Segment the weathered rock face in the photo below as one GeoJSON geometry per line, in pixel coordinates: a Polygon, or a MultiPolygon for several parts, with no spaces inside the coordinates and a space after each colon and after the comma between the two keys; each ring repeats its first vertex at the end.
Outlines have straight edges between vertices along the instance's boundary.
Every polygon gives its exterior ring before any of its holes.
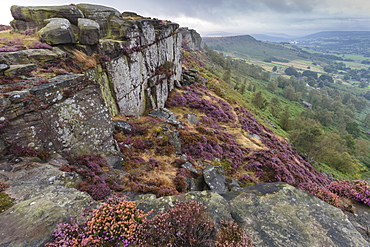
{"type": "Polygon", "coordinates": [[[57,6],[19,6],[15,5],[11,7],[11,13],[14,19],[11,23],[11,25],[15,31],[24,31],[28,29],[36,29],[40,30],[42,28],[47,24],[44,20],[51,18],[66,18],[72,25],[77,25],[78,21],[78,18],[83,18],[84,16],[80,9],[75,6],[71,5],[57,6]]]}
{"type": "Polygon", "coordinates": [[[7,120],[8,124],[3,130],[2,137],[4,141],[10,145],[14,145],[24,147],[28,147],[49,152],[68,153],[76,155],[95,153],[110,154],[115,153],[115,142],[112,136],[113,130],[113,123],[108,111],[104,104],[100,90],[99,85],[90,81],[81,74],[73,75],[58,76],[49,80],[50,83],[39,86],[29,90],[12,92],[6,97],[1,98],[2,102],[0,112],[3,114],[0,116],[7,120]]]}
{"type": "Polygon", "coordinates": [[[43,41],[51,45],[68,44],[72,44],[76,42],[76,39],[73,32],[72,27],[70,23],[67,19],[63,18],[53,18],[45,20],[45,21],[49,23],[39,31],[40,36],[43,41]]]}
{"type": "Polygon", "coordinates": [[[12,186],[6,190],[6,193],[16,200],[17,204],[12,207],[0,215],[0,246],[12,247],[41,246],[52,239],[51,233],[56,229],[56,224],[60,222],[66,222],[72,217],[81,220],[84,209],[88,204],[93,202],[92,198],[88,195],[73,188],[75,183],[79,181],[78,175],[71,173],[62,172],[56,167],[46,164],[27,162],[20,162],[13,167],[9,172],[0,171],[0,175],[8,178],[7,183],[12,186]],[[20,168],[27,166],[27,169],[20,170],[20,168]]]}
{"type": "Polygon", "coordinates": [[[90,19],[98,23],[99,24],[102,35],[102,36],[106,36],[110,34],[111,26],[111,19],[117,18],[118,20],[121,16],[121,13],[117,10],[113,8],[104,6],[88,4],[77,4],[76,7],[78,7],[84,15],[85,18],[90,19]]]}
{"type": "Polygon", "coordinates": [[[118,105],[118,112],[122,114],[133,115],[141,115],[148,108],[159,108],[163,107],[170,91],[174,88],[175,82],[180,80],[182,71],[181,66],[181,36],[175,32],[178,26],[177,24],[172,24],[160,28],[156,26],[158,21],[144,20],[138,20],[132,22],[134,26],[130,33],[127,33],[127,41],[102,41],[99,46],[101,55],[111,57],[110,61],[106,63],[107,72],[103,72],[98,68],[90,70],[87,74],[94,80],[99,82],[106,93],[103,93],[108,108],[113,110],[112,114],[115,115],[114,108],[118,105]],[[110,88],[115,92],[109,92],[110,88]]]}
{"type": "Polygon", "coordinates": [[[9,69],[10,65],[9,66],[9,61],[1,55],[0,56],[0,75],[4,73],[2,72],[6,70],[9,69]]]}
{"type": "Polygon", "coordinates": [[[271,184],[263,184],[247,187],[236,192],[229,192],[222,195],[212,192],[191,192],[184,195],[165,197],[157,199],[148,195],[141,198],[138,202],[138,207],[148,211],[153,208],[155,212],[161,210],[166,207],[174,205],[177,201],[191,200],[195,200],[203,203],[207,206],[207,210],[216,221],[233,219],[244,229],[253,240],[254,246],[278,246],[285,247],[289,246],[306,247],[331,246],[335,247],[344,246],[369,246],[369,244],[360,234],[347,219],[342,211],[316,198],[285,183],[275,183],[271,184]]]}
{"type": "Polygon", "coordinates": [[[79,18],[78,21],[78,27],[80,32],[79,35],[80,43],[86,45],[95,45],[99,43],[100,31],[100,27],[98,23],[92,20],[84,18],[79,18]]]}
{"type": "Polygon", "coordinates": [[[3,57],[10,65],[29,64],[43,65],[47,62],[62,58],[62,57],[66,54],[56,49],[51,50],[47,49],[29,49],[27,50],[23,50],[15,52],[3,52],[2,55],[3,57]]]}
{"type": "Polygon", "coordinates": [[[201,45],[202,39],[199,33],[196,32],[196,30],[183,27],[184,28],[180,28],[179,31],[182,35],[183,36],[182,43],[183,48],[192,51],[199,50],[201,49],[201,45]]]}
{"type": "MultiPolygon", "coordinates": [[[[27,28],[40,29],[39,33],[43,40],[52,45],[76,43],[79,38],[80,44],[98,46],[97,51],[103,58],[111,60],[86,72],[89,77],[100,84],[104,100],[111,114],[141,115],[148,108],[162,108],[170,92],[181,78],[181,51],[182,35],[177,32],[179,25],[170,22],[141,17],[132,13],[123,17],[118,11],[112,8],[98,5],[84,4],[79,4],[71,6],[37,7],[29,7],[13,6],[11,10],[15,20],[11,23],[16,31],[23,31],[27,28]],[[115,40],[99,40],[100,35],[103,39],[108,37],[115,40]],[[51,17],[49,25],[45,19],[51,17]]],[[[184,32],[198,42],[194,29],[184,32]]],[[[199,46],[195,43],[194,47],[199,46]]]]}

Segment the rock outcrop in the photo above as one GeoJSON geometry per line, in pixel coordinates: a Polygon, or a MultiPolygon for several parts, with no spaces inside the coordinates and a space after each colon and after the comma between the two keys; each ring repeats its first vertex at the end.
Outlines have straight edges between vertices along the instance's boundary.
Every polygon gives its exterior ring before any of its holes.
{"type": "Polygon", "coordinates": [[[200,50],[201,48],[202,39],[199,33],[195,32],[197,31],[193,29],[189,29],[185,27],[183,27],[179,29],[179,31],[182,35],[182,46],[186,49],[190,51],[200,50]]]}
{"type": "Polygon", "coordinates": [[[291,246],[304,247],[329,246],[336,247],[359,246],[369,246],[369,244],[360,234],[348,220],[342,211],[316,198],[285,183],[269,183],[246,187],[235,192],[229,192],[222,195],[209,191],[193,192],[177,196],[173,196],[156,199],[152,196],[147,195],[142,197],[138,200],[138,207],[146,211],[152,209],[156,212],[170,206],[173,206],[176,202],[190,200],[195,200],[203,203],[207,206],[207,210],[218,224],[222,220],[234,220],[247,231],[248,235],[252,237],[254,246],[279,246],[284,247],[291,246]]]}
{"type": "Polygon", "coordinates": [[[0,246],[14,247],[27,246],[42,246],[52,239],[52,231],[56,229],[56,224],[62,222],[67,222],[71,217],[81,221],[84,210],[94,203],[90,196],[73,188],[82,179],[76,174],[59,171],[57,167],[48,164],[38,163],[25,160],[16,164],[8,172],[0,171],[1,176],[7,178],[8,184],[12,186],[7,189],[6,193],[16,200],[16,204],[11,208],[0,215],[0,246]]]}
{"type": "Polygon", "coordinates": [[[51,45],[68,44],[72,44],[76,43],[76,38],[73,32],[72,27],[70,23],[67,19],[63,18],[53,18],[45,20],[45,21],[49,23],[39,31],[40,36],[43,41],[51,45]]]}
{"type": "Polygon", "coordinates": [[[8,96],[2,97],[0,105],[3,119],[7,124],[2,130],[1,139],[13,148],[30,148],[51,153],[56,152],[63,154],[79,155],[93,153],[111,154],[117,152],[115,148],[115,142],[113,138],[113,122],[101,96],[99,85],[89,80],[81,74],[58,76],[49,80],[49,83],[38,86],[28,90],[11,92],[8,96]]]}
{"type": "MultiPolygon", "coordinates": [[[[106,103],[109,109],[115,109],[116,105],[120,114],[133,115],[141,115],[147,108],[159,108],[163,107],[169,93],[174,87],[176,82],[181,79],[181,36],[176,31],[178,24],[170,24],[166,26],[157,26],[157,21],[147,20],[133,20],[131,33],[127,33],[126,41],[106,40],[102,40],[99,45],[100,54],[104,56],[110,57],[110,61],[105,63],[106,69],[105,73],[98,67],[87,72],[90,77],[101,84],[104,91],[106,103]]],[[[112,115],[116,115],[113,110],[112,115]]]]}
{"type": "Polygon", "coordinates": [[[35,49],[13,52],[4,52],[2,60],[4,75],[22,76],[49,62],[65,58],[66,54],[63,50],[80,49],[81,44],[103,57],[103,62],[81,74],[71,74],[50,79],[42,85],[22,91],[15,91],[2,98],[0,115],[3,128],[1,151],[15,144],[20,147],[25,147],[48,152],[67,153],[74,155],[93,153],[110,154],[115,152],[111,117],[118,114],[129,115],[140,115],[147,109],[162,108],[170,92],[181,78],[181,34],[177,33],[178,25],[172,23],[129,15],[123,18],[117,10],[108,7],[85,4],[73,6],[33,7],[13,6],[11,10],[15,19],[12,23],[14,29],[20,31],[31,28],[39,31],[41,38],[45,41],[54,46],[54,50],[42,49],[35,49]],[[99,40],[100,36],[105,37],[114,37],[120,40],[99,40]],[[72,47],[79,40],[80,46],[72,47]]]}
{"type": "MultiPolygon", "coordinates": [[[[92,46],[97,53],[110,61],[87,72],[88,76],[101,84],[104,100],[111,114],[141,115],[148,108],[159,108],[163,107],[169,93],[179,81],[181,76],[181,53],[182,35],[177,32],[178,24],[149,18],[144,18],[138,15],[128,14],[123,15],[118,11],[112,8],[98,5],[84,4],[77,5],[45,7],[34,7],[12,6],[11,10],[14,20],[11,25],[18,32],[30,29],[38,30],[41,37],[45,42],[51,45],[70,44],[78,44],[92,46]]],[[[197,33],[193,30],[189,32],[191,37],[195,37],[197,33]]]]}

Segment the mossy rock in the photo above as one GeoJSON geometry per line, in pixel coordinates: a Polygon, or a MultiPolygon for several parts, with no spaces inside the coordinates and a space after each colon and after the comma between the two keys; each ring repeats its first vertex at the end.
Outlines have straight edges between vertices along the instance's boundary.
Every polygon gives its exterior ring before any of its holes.
{"type": "Polygon", "coordinates": [[[10,198],[6,193],[1,192],[0,195],[0,213],[4,212],[5,211],[10,208],[13,204],[14,199],[10,198]]]}

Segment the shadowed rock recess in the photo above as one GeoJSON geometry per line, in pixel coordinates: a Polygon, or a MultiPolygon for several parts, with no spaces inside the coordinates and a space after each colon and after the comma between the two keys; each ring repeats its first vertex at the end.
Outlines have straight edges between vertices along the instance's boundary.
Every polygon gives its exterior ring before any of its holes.
{"type": "MultiPolygon", "coordinates": [[[[195,30],[180,28],[178,24],[141,16],[130,12],[121,13],[114,8],[88,4],[73,4],[62,6],[11,6],[11,12],[14,18],[11,25],[15,32],[37,31],[41,40],[53,49],[32,49],[0,53],[0,75],[26,78],[36,85],[20,87],[7,93],[0,94],[0,181],[5,181],[10,186],[3,191],[12,198],[14,204],[0,213],[0,247],[42,246],[53,240],[52,233],[60,222],[67,222],[71,218],[86,220],[85,210],[94,208],[113,191],[125,192],[128,197],[136,201],[139,209],[157,212],[178,202],[193,200],[204,203],[219,228],[223,221],[235,220],[252,239],[254,246],[318,247],[323,246],[370,246],[341,210],[286,183],[267,180],[274,182],[243,187],[237,178],[228,178],[230,170],[221,165],[223,152],[236,160],[241,167],[242,162],[267,156],[284,149],[290,155],[285,161],[293,168],[296,164],[304,174],[296,178],[292,174],[290,184],[297,186],[301,182],[330,183],[329,179],[315,170],[284,143],[258,122],[245,110],[238,106],[232,106],[202,85],[194,86],[195,82],[205,82],[197,70],[181,63],[186,60],[182,52],[198,53],[201,48],[201,37],[195,30]],[[66,64],[72,51],[76,58],[80,51],[87,60],[92,57],[100,62],[38,82],[29,72],[49,64],[66,64]],[[150,180],[151,175],[159,176],[161,172],[177,180],[180,188],[153,195],[157,177],[150,180]],[[247,135],[237,133],[238,140],[224,130],[211,132],[204,127],[232,122],[233,128],[246,129],[247,135]],[[164,107],[175,87],[177,91],[170,105],[181,107],[186,103],[197,113],[182,109],[178,115],[164,107]],[[140,172],[147,174],[147,184],[137,178],[140,172]],[[158,160],[148,156],[151,152],[163,156],[158,160]],[[220,144],[220,140],[233,139],[232,144],[220,144]],[[197,153],[203,147],[207,155],[197,153]],[[195,107],[196,99],[204,104],[195,107]],[[146,155],[145,159],[137,156],[141,152],[146,155]],[[133,187],[122,188],[124,183],[133,187]],[[196,136],[202,132],[208,136],[196,136]],[[144,141],[137,137],[145,136],[144,141]],[[243,145],[238,142],[250,142],[243,145]],[[215,122],[210,118],[215,115],[215,122]]],[[[244,179],[252,178],[247,174],[244,179]]]]}

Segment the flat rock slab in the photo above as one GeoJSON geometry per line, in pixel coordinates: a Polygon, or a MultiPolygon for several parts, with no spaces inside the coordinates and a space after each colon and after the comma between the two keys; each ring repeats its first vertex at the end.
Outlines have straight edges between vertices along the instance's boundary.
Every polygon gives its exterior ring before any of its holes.
{"type": "Polygon", "coordinates": [[[13,164],[14,168],[11,172],[0,171],[0,175],[7,177],[7,183],[11,186],[4,191],[11,197],[15,199],[16,204],[4,212],[0,214],[0,247],[23,247],[44,246],[45,243],[52,240],[52,233],[57,227],[57,223],[62,222],[66,222],[71,218],[75,218],[81,222],[84,208],[93,202],[92,198],[88,194],[73,188],[81,180],[77,174],[62,172],[58,168],[45,163],[43,164],[29,162],[21,163],[13,164]]]}
{"type": "Polygon", "coordinates": [[[369,246],[369,244],[353,226],[341,210],[330,205],[316,198],[285,183],[274,183],[272,184],[264,184],[246,187],[243,191],[235,194],[236,196],[230,199],[231,212],[233,216],[243,227],[253,239],[255,246],[264,246],[315,247],[324,246],[328,247],[369,246]]]}
{"type": "Polygon", "coordinates": [[[200,202],[206,205],[208,214],[218,223],[222,220],[235,220],[247,233],[253,240],[254,246],[263,247],[344,247],[352,246],[367,247],[370,245],[361,235],[350,222],[341,210],[330,205],[313,196],[295,188],[285,183],[266,183],[242,188],[237,191],[224,193],[222,196],[217,193],[208,191],[196,191],[181,195],[164,197],[156,199],[154,195],[145,195],[137,200],[138,207],[147,212],[151,210],[157,212],[173,205],[180,201],[193,200],[200,202]]]}
{"type": "Polygon", "coordinates": [[[9,76],[16,76],[25,75],[36,69],[37,66],[34,64],[21,64],[19,65],[11,65],[4,73],[9,76]]]}

